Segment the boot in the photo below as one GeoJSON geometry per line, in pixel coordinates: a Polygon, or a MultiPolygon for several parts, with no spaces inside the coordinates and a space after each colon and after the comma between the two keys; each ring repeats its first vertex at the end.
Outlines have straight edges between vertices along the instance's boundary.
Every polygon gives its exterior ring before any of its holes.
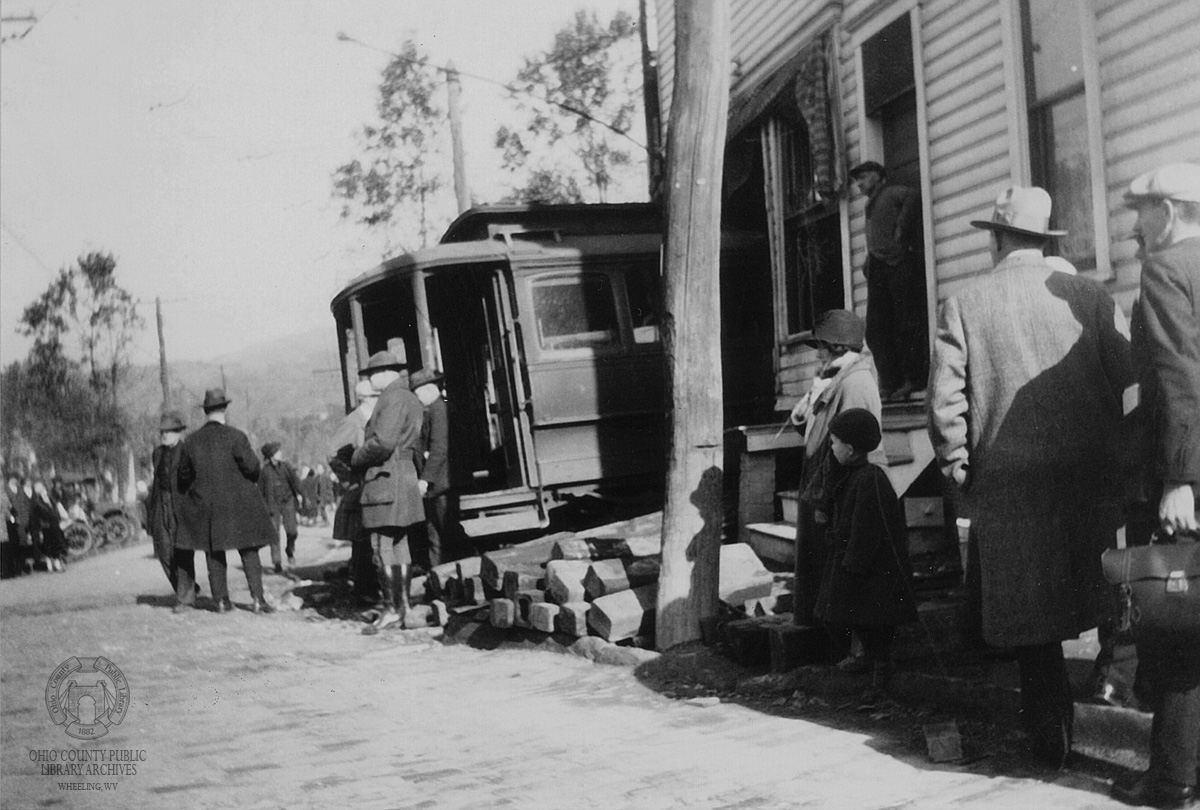
{"type": "Polygon", "coordinates": [[[411,574],[411,566],[403,564],[392,567],[391,573],[392,589],[392,601],[399,618],[402,628],[409,613],[410,601],[409,593],[411,574]]]}
{"type": "Polygon", "coordinates": [[[381,607],[380,614],[372,624],[363,630],[363,635],[372,635],[376,634],[386,627],[402,622],[402,615],[396,612],[395,568],[378,564],[377,569],[380,581],[381,599],[381,607]]]}

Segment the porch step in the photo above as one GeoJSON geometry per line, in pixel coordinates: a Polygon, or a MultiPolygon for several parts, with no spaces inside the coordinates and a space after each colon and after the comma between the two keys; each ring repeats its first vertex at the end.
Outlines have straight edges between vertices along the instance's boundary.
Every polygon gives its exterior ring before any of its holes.
{"type": "Polygon", "coordinates": [[[789,566],[794,562],[796,527],[793,523],[778,522],[748,524],[745,528],[745,535],[743,539],[755,552],[760,559],[789,566]]]}

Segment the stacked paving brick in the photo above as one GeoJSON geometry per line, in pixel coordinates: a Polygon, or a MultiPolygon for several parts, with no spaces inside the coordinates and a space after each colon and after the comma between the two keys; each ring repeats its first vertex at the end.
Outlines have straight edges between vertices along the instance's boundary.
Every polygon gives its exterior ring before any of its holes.
{"type": "MultiPolygon", "coordinates": [[[[497,628],[520,628],[575,637],[593,635],[610,642],[648,642],[653,634],[661,553],[661,512],[584,533],[560,533],[434,568],[426,582],[434,602],[435,621],[442,624],[453,612],[486,612],[488,623],[497,628]]],[[[742,610],[771,603],[774,578],[748,545],[740,543],[721,546],[719,596],[723,603],[742,610]]]]}

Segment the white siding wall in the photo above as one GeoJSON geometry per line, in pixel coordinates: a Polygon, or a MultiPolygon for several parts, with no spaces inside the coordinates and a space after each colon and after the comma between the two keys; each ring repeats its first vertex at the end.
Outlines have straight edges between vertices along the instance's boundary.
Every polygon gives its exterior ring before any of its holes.
{"type": "Polygon", "coordinates": [[[1136,295],[1140,266],[1134,255],[1136,245],[1129,236],[1135,216],[1122,206],[1122,196],[1130,181],[1139,174],[1166,162],[1200,162],[1200,3],[1194,0],[1096,0],[1096,26],[1097,48],[1100,65],[1102,119],[1112,259],[1116,275],[1114,294],[1126,309],[1136,295]]]}
{"type": "Polygon", "coordinates": [[[994,201],[1000,190],[1011,182],[1012,162],[1006,100],[1000,9],[998,0],[935,0],[923,6],[921,38],[925,73],[933,232],[938,300],[952,293],[959,282],[991,268],[987,234],[970,226],[970,220],[988,218],[994,201]]]}
{"type": "MultiPolygon", "coordinates": [[[[1019,79],[1020,42],[1005,38],[1004,28],[1017,5],[1010,0],[922,0],[919,5],[931,199],[926,202],[931,215],[938,300],[952,294],[960,284],[991,267],[987,234],[970,226],[971,219],[986,218],[999,191],[1024,174],[1020,127],[1009,108],[1024,94],[1005,83],[1019,79]]],[[[1101,120],[1111,253],[1115,276],[1109,287],[1126,310],[1136,294],[1139,268],[1129,236],[1134,216],[1122,207],[1122,193],[1135,175],[1166,162],[1200,160],[1200,0],[1094,0],[1096,53],[1099,64],[1101,120]]],[[[733,55],[741,70],[733,85],[734,95],[756,85],[804,45],[814,32],[812,22],[828,4],[817,0],[732,0],[733,55]]],[[[839,25],[842,124],[849,165],[863,160],[856,53],[863,34],[839,25]]],[[[674,64],[673,0],[657,0],[660,84],[664,115],[669,111],[674,64]]],[[[779,366],[780,407],[784,407],[806,388],[816,363],[812,353],[799,348],[784,351],[779,366]]],[[[854,307],[861,315],[865,308],[865,283],[859,271],[865,252],[863,200],[853,197],[848,207],[854,307]]],[[[840,20],[889,23],[911,1],[845,0],[840,20]]]]}

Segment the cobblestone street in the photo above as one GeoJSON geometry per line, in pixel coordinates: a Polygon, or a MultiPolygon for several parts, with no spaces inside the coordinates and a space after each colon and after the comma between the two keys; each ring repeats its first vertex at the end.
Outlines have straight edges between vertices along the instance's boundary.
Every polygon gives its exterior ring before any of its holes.
{"type": "MultiPolygon", "coordinates": [[[[852,732],[727,702],[681,700],[649,689],[631,668],[599,664],[574,656],[508,648],[489,651],[440,644],[433,629],[361,636],[358,623],[322,619],[307,611],[258,616],[240,610],[226,616],[201,610],[175,615],[161,571],[145,544],[78,562],[67,573],[6,580],[1,587],[3,807],[224,808],[563,808],[1087,808],[1115,808],[1102,779],[1071,771],[1021,777],[988,775],[964,766],[937,766],[885,734],[852,732]],[[48,716],[44,692],[54,668],[73,656],[104,656],[123,670],[132,702],[123,722],[94,743],[72,739],[48,716]],[[131,752],[104,756],[133,765],[92,776],[42,775],[41,751],[63,762],[94,749],[131,752]]],[[[301,537],[301,565],[328,559],[330,551],[320,531],[308,528],[301,537]]],[[[230,574],[234,602],[246,602],[245,583],[236,567],[230,574]]],[[[278,594],[282,577],[267,582],[278,594]]]]}

